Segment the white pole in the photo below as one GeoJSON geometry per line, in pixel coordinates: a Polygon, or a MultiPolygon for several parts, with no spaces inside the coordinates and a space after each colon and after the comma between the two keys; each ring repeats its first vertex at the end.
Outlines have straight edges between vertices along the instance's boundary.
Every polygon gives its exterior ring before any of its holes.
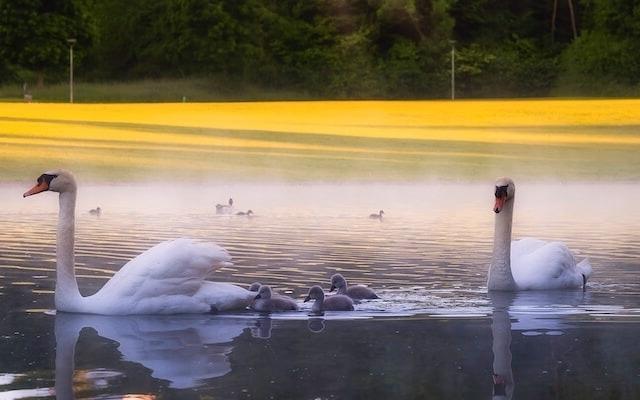
{"type": "Polygon", "coordinates": [[[455,46],[453,42],[452,44],[451,57],[451,99],[455,101],[455,46]]]}
{"type": "Polygon", "coordinates": [[[70,60],[69,81],[69,97],[70,103],[73,103],[73,47],[77,40],[76,38],[68,38],[67,41],[69,43],[70,49],[69,47],[70,55],[70,60]]]}
{"type": "Polygon", "coordinates": [[[70,47],[70,95],[70,103],[73,103],[73,44],[71,44],[70,47]]]}

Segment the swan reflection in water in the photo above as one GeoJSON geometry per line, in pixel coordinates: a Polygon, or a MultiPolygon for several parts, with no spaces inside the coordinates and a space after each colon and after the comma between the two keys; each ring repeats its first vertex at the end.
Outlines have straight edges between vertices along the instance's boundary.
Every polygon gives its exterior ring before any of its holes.
{"type": "Polygon", "coordinates": [[[66,313],[57,313],[55,320],[56,358],[56,394],[58,399],[73,399],[74,354],[77,340],[84,327],[94,329],[99,336],[118,342],[118,349],[122,356],[121,360],[138,363],[151,370],[151,377],[168,381],[170,387],[179,389],[198,386],[202,380],[224,376],[232,370],[228,358],[234,347],[233,339],[255,324],[254,320],[243,318],[225,318],[195,315],[183,316],[106,316],[66,313]]]}
{"type": "Polygon", "coordinates": [[[534,291],[510,292],[490,291],[489,296],[492,307],[492,323],[493,379],[493,399],[513,399],[515,384],[512,366],[512,358],[511,347],[512,331],[521,331],[526,334],[563,334],[562,330],[572,327],[566,320],[567,316],[575,312],[576,307],[588,303],[590,296],[588,292],[577,291],[534,291]]]}

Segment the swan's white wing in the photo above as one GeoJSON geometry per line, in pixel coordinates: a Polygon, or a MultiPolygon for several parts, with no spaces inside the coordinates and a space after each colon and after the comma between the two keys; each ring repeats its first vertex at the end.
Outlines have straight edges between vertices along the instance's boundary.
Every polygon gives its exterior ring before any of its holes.
{"type": "Polygon", "coordinates": [[[228,283],[215,282],[205,281],[195,296],[196,298],[210,306],[211,311],[216,312],[243,309],[249,306],[251,302],[255,299],[256,293],[248,291],[244,288],[228,283]]]}
{"type": "Polygon", "coordinates": [[[511,259],[519,259],[529,254],[534,252],[549,243],[542,240],[528,237],[517,240],[512,241],[511,246],[511,259]]]}
{"type": "Polygon", "coordinates": [[[126,314],[208,312],[210,307],[195,296],[205,282],[205,278],[214,270],[230,263],[230,257],[226,250],[214,244],[208,243],[200,243],[185,238],[160,243],[131,260],[119,270],[91,300],[106,314],[126,314]]]}
{"type": "Polygon", "coordinates": [[[581,273],[576,266],[575,258],[569,249],[562,242],[545,242],[534,239],[528,239],[522,243],[512,243],[511,267],[514,278],[519,289],[552,289],[577,288],[582,286],[583,280],[581,273]]]}

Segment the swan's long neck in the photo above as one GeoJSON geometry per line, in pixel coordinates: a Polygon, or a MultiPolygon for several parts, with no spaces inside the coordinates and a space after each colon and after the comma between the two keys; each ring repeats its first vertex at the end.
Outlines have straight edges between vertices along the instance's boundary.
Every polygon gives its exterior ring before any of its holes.
{"type": "Polygon", "coordinates": [[[511,245],[511,232],[512,226],[514,198],[509,199],[511,200],[506,201],[501,211],[495,215],[495,227],[493,253],[489,274],[488,285],[488,290],[498,290],[509,291],[516,290],[516,284],[513,277],[511,269],[510,251],[511,245]]]}
{"type": "Polygon", "coordinates": [[[75,263],[74,250],[75,216],[76,190],[60,192],[59,201],[59,215],[57,232],[56,255],[57,259],[55,299],[56,309],[62,311],[72,311],[73,304],[78,301],[81,297],[76,280],[74,268],[75,263]]]}

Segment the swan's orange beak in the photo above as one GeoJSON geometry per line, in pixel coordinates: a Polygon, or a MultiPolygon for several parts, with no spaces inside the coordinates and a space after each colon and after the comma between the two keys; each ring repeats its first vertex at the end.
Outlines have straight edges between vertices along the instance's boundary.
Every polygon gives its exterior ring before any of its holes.
{"type": "Polygon", "coordinates": [[[29,196],[40,193],[49,189],[49,185],[48,184],[44,179],[43,181],[39,183],[29,190],[23,194],[23,198],[29,196]]]}
{"type": "Polygon", "coordinates": [[[503,208],[507,198],[506,196],[499,196],[501,197],[496,197],[496,199],[495,204],[493,209],[495,213],[499,213],[502,209],[503,208]]]}

